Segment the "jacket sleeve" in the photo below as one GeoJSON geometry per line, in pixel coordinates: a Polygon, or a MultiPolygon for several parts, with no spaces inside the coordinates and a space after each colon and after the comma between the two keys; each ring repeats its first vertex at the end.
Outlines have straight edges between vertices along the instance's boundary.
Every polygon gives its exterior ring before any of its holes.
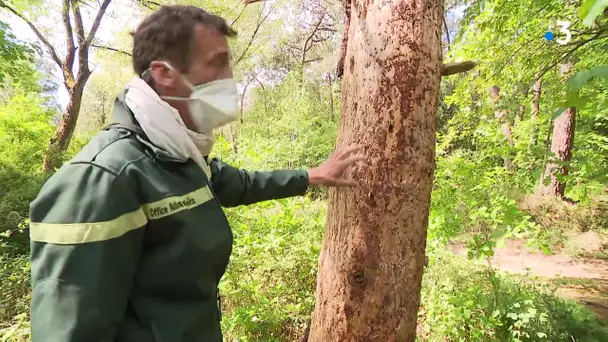
{"type": "Polygon", "coordinates": [[[114,341],[118,327],[123,317],[132,285],[142,246],[144,229],[148,221],[139,202],[124,177],[95,165],[81,163],[69,165],[59,170],[43,187],[37,198],[30,205],[31,272],[33,289],[31,303],[31,334],[33,342],[71,342],[114,341]]]}
{"type": "Polygon", "coordinates": [[[308,173],[304,170],[284,170],[265,172],[253,172],[235,168],[217,159],[212,159],[210,164],[212,175],[211,183],[215,193],[222,206],[229,207],[241,205],[245,205],[268,200],[297,196],[305,194],[308,187],[308,173]]]}

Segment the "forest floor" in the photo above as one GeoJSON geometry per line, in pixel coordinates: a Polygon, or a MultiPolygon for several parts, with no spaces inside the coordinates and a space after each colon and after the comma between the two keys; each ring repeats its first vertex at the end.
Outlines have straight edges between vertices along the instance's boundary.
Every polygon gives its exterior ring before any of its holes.
{"type": "MultiPolygon", "coordinates": [[[[605,257],[606,244],[597,242],[603,239],[592,234],[581,233],[572,236],[571,240],[581,242],[579,249],[592,257],[578,257],[561,254],[547,255],[531,250],[525,246],[525,240],[508,240],[502,248],[497,248],[491,261],[492,265],[501,271],[514,274],[535,276],[548,279],[558,287],[556,293],[557,295],[579,301],[593,311],[601,319],[608,322],[608,261],[605,257]]],[[[466,246],[459,244],[454,244],[450,247],[454,254],[467,256],[466,246]]]]}

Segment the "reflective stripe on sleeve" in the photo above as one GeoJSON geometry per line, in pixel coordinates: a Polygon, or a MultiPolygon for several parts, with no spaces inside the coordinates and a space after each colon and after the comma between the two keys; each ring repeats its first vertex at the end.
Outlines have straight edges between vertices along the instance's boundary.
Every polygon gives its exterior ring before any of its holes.
{"type": "Polygon", "coordinates": [[[94,242],[103,241],[119,237],[131,231],[146,225],[148,221],[146,216],[143,210],[140,208],[135,211],[122,215],[115,219],[103,222],[79,223],[66,223],[68,224],[31,222],[30,225],[30,240],[38,242],[43,242],[55,244],[80,244],[94,242]]]}

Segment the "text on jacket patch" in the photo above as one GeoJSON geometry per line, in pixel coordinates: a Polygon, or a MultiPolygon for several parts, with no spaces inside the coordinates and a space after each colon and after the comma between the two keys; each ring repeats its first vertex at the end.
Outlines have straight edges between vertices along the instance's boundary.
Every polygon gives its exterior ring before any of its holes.
{"type": "Polygon", "coordinates": [[[196,201],[191,197],[187,197],[183,199],[170,202],[168,205],[155,207],[150,209],[149,212],[150,218],[155,218],[160,216],[164,216],[170,213],[178,210],[183,208],[187,208],[195,205],[196,201]]]}

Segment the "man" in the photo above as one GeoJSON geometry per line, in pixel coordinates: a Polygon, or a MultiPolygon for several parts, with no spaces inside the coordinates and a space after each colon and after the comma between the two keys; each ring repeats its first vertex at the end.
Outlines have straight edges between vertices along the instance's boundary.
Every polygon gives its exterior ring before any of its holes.
{"type": "Polygon", "coordinates": [[[223,19],[191,6],[172,6],[161,8],[144,20],[134,33],[133,64],[137,77],[115,101],[115,123],[94,137],[89,144],[47,182],[31,205],[30,226],[33,293],[31,306],[32,338],[34,342],[118,341],[135,342],[210,342],[222,340],[217,286],[226,269],[231,252],[232,234],[221,206],[234,206],[304,194],[310,185],[353,186],[355,182],[342,177],[343,170],[362,158],[354,154],[354,147],[335,153],[323,164],[308,171],[301,170],[265,172],[251,172],[236,169],[216,159],[207,158],[213,144],[212,130],[235,119],[238,107],[236,84],[232,78],[227,37],[235,35],[223,19]]]}

